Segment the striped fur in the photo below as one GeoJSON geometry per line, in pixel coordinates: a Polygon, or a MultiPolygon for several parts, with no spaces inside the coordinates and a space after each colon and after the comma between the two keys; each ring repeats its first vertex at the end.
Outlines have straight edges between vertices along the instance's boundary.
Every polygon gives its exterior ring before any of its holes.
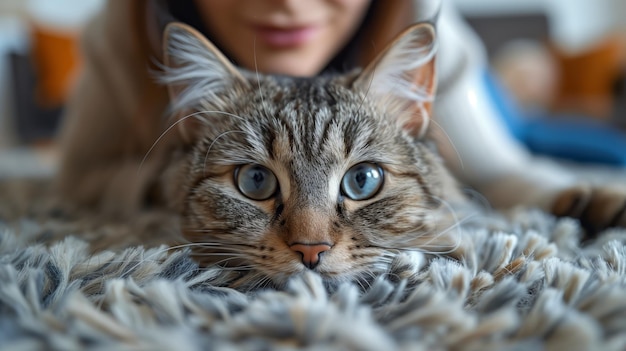
{"type": "MultiPolygon", "coordinates": [[[[432,74],[422,75],[429,80],[409,94],[398,94],[389,87],[404,76],[388,64],[396,62],[412,62],[410,54],[421,64],[422,70],[431,69],[434,38],[425,41],[425,36],[434,35],[430,27],[417,27],[409,31],[370,68],[342,76],[326,76],[309,79],[261,75],[253,72],[237,71],[204,39],[187,27],[178,25],[170,27],[167,53],[173,66],[163,80],[177,87],[172,90],[177,114],[188,113],[176,122],[186,123],[185,118],[195,119],[192,133],[197,136],[174,155],[174,165],[166,173],[163,180],[167,201],[183,214],[183,229],[186,239],[195,244],[195,256],[202,263],[220,263],[242,269],[256,266],[263,274],[259,280],[281,285],[290,277],[307,271],[298,254],[288,248],[290,242],[329,242],[332,246],[315,269],[330,282],[366,278],[388,263],[394,253],[404,250],[420,250],[430,252],[459,252],[460,240],[448,202],[460,199],[456,186],[429,145],[407,127],[407,118],[423,123],[423,102],[429,102],[428,91],[434,87],[432,74]],[[378,164],[384,171],[384,186],[375,197],[364,201],[354,201],[340,194],[340,181],[350,167],[361,162],[378,164]],[[237,166],[259,163],[276,174],[280,189],[276,196],[264,201],[249,200],[237,190],[234,175],[237,166]]],[[[419,73],[419,67],[410,66],[408,72],[419,73]]],[[[416,82],[407,82],[398,86],[405,88],[416,82]]]]}

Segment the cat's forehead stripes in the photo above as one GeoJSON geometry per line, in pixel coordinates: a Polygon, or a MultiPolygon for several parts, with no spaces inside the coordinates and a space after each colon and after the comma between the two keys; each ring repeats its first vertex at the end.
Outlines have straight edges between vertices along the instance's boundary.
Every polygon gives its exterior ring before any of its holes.
{"type": "Polygon", "coordinates": [[[311,161],[324,157],[321,161],[331,161],[323,151],[332,152],[335,159],[341,156],[345,158],[356,155],[366,158],[384,158],[376,152],[384,152],[392,146],[389,139],[397,139],[401,132],[394,122],[389,120],[373,107],[371,101],[364,101],[367,97],[346,87],[338,82],[322,80],[297,79],[291,80],[283,78],[279,85],[270,79],[263,82],[246,96],[240,105],[241,110],[238,114],[248,116],[242,123],[254,124],[252,129],[263,132],[253,138],[262,138],[266,146],[273,145],[272,154],[284,149],[284,142],[289,143],[289,150],[311,161]]]}

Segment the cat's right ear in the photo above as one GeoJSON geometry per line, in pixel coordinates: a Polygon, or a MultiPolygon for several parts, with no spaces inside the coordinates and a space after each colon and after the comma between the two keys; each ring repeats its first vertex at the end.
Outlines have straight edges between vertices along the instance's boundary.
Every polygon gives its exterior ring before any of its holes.
{"type": "Polygon", "coordinates": [[[161,82],[167,85],[170,97],[171,104],[170,108],[183,140],[187,142],[194,142],[197,132],[203,129],[197,124],[205,122],[201,117],[201,110],[204,106],[219,102],[219,93],[240,84],[244,86],[248,84],[237,68],[205,37],[195,29],[185,24],[174,22],[167,26],[164,33],[164,73],[161,77],[161,82]]]}

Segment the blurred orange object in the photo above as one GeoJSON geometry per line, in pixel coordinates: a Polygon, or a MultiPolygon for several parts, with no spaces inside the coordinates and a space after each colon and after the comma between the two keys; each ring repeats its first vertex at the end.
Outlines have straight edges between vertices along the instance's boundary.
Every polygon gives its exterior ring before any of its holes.
{"type": "Polygon", "coordinates": [[[554,107],[558,111],[574,112],[587,115],[601,119],[608,119],[613,114],[614,96],[614,85],[625,67],[624,56],[624,43],[618,36],[607,38],[588,50],[574,54],[555,49],[555,55],[560,68],[560,81],[556,103],[554,107]]]}
{"type": "Polygon", "coordinates": [[[33,62],[37,78],[37,92],[36,90],[37,101],[42,107],[53,108],[62,105],[65,100],[74,80],[74,77],[80,64],[80,58],[78,46],[79,34],[71,31],[60,30],[46,26],[42,24],[34,23],[32,26],[32,44],[33,62]]]}

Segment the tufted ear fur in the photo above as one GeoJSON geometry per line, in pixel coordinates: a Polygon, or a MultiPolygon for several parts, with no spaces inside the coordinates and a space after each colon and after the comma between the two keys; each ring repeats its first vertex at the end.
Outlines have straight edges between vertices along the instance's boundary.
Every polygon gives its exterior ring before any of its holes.
{"type": "Polygon", "coordinates": [[[421,23],[410,27],[403,32],[371,63],[364,70],[355,81],[355,86],[365,91],[385,107],[383,108],[414,136],[421,136],[426,132],[431,112],[432,103],[436,88],[435,56],[437,48],[435,29],[431,24],[421,23]]]}
{"type": "Polygon", "coordinates": [[[161,82],[167,84],[171,102],[171,108],[176,117],[176,122],[183,138],[187,142],[192,142],[195,136],[193,132],[199,130],[197,124],[203,121],[193,113],[201,109],[204,101],[218,101],[220,93],[238,83],[247,85],[247,82],[239,71],[216,47],[194,28],[182,23],[171,23],[166,27],[164,37],[164,66],[165,73],[161,78],[161,82]]]}

